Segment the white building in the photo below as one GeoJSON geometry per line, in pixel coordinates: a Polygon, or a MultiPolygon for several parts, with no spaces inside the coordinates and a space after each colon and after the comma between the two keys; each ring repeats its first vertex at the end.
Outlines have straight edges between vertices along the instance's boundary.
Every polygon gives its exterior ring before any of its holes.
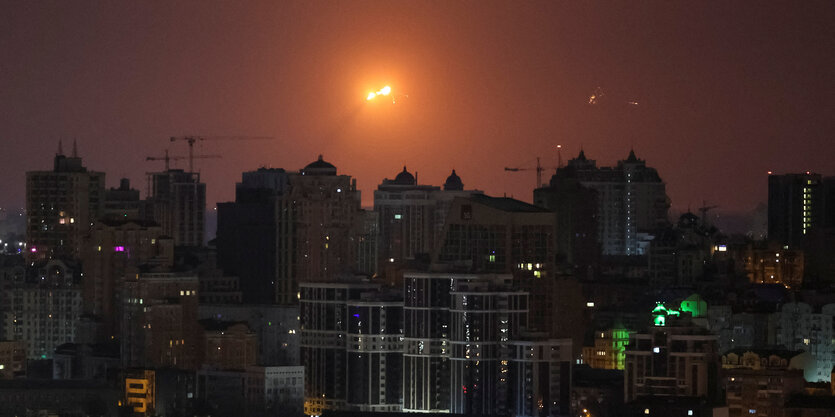
{"type": "Polygon", "coordinates": [[[822,307],[820,313],[815,313],[811,305],[804,303],[786,303],[779,313],[774,313],[777,317],[775,340],[776,344],[791,350],[801,350],[810,353],[813,359],[811,364],[805,368],[804,376],[808,382],[830,382],[832,369],[835,364],[835,330],[833,330],[833,318],[835,318],[835,304],[827,304],[822,307]]]}

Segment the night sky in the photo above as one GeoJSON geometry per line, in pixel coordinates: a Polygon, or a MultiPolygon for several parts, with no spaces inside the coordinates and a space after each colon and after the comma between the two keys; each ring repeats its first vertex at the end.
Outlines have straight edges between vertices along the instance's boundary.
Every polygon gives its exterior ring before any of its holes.
{"type": "Polygon", "coordinates": [[[663,176],[675,210],[696,208],[704,199],[726,211],[747,211],[766,199],[766,171],[835,173],[835,2],[740,2],[392,2],[236,2],[154,2],[0,1],[0,193],[0,207],[24,206],[24,171],[50,169],[59,138],[68,153],[74,138],[88,168],[106,172],[109,187],[125,176],[145,194],[144,172],[163,169],[162,162],[145,162],[148,155],[187,155],[185,143],[168,143],[170,135],[273,135],[273,141],[205,141],[195,152],[224,156],[198,163],[209,189],[208,204],[234,199],[234,185],[242,172],[264,166],[298,169],[322,154],[342,172],[356,177],[366,206],[373,204],[372,192],[384,177],[392,178],[406,165],[424,183],[440,185],[454,167],[467,187],[531,201],[535,178],[534,172],[505,173],[504,166],[532,167],[538,155],[546,166],[556,166],[556,144],[562,144],[564,161],[584,148],[587,156],[606,166],[626,157],[631,147],[663,176]],[[406,99],[365,101],[367,93],[387,85],[406,99]],[[590,105],[589,96],[600,86],[605,95],[590,105]]]}

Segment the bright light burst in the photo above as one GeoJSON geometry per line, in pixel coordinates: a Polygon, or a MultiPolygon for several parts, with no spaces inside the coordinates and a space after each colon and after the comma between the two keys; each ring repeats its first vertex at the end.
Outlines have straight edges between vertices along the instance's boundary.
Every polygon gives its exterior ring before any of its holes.
{"type": "Polygon", "coordinates": [[[366,99],[371,100],[375,98],[376,96],[381,95],[386,96],[390,94],[391,92],[391,87],[389,86],[384,86],[383,88],[376,92],[369,92],[369,93],[366,99]]]}

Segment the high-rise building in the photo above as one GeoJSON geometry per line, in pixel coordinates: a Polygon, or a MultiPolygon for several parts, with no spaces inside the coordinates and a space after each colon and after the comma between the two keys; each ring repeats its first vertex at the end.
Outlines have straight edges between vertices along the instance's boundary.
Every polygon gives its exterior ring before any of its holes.
{"type": "Polygon", "coordinates": [[[554,216],[548,210],[510,198],[492,197],[480,194],[474,194],[466,198],[454,198],[446,217],[440,243],[433,257],[436,263],[455,264],[473,271],[489,273],[511,273],[516,271],[525,270],[538,278],[545,276],[553,270],[554,250],[554,216]]]}
{"type": "Polygon", "coordinates": [[[80,255],[84,269],[83,290],[84,312],[99,321],[102,326],[97,336],[98,341],[104,341],[119,335],[121,312],[121,291],[126,271],[130,268],[135,268],[141,265],[170,265],[173,260],[173,246],[166,254],[166,246],[170,246],[170,240],[164,238],[161,227],[153,222],[138,220],[127,220],[116,218],[103,218],[93,225],[89,235],[85,237],[85,244],[80,255]]]}
{"type": "Polygon", "coordinates": [[[380,291],[380,285],[362,281],[334,283],[300,283],[301,351],[302,363],[305,368],[305,414],[320,416],[323,410],[362,411],[400,411],[402,407],[402,321],[403,303],[399,298],[380,291]]]}
{"type": "Polygon", "coordinates": [[[816,227],[821,227],[825,218],[824,213],[822,181],[821,175],[808,172],[804,174],[770,174],[768,178],[768,237],[782,245],[799,246],[807,233],[816,227]]]}
{"type": "Polygon", "coordinates": [[[240,284],[245,302],[291,304],[297,301],[297,283],[332,281],[345,274],[350,274],[359,269],[358,261],[363,233],[364,214],[361,208],[360,192],[356,187],[356,181],[347,175],[338,175],[335,166],[320,158],[297,172],[287,172],[281,169],[266,169],[245,173],[236,190],[236,203],[219,203],[218,234],[218,249],[220,265],[226,272],[240,277],[240,284]]]}
{"type": "MultiPolygon", "coordinates": [[[[299,174],[291,177],[289,198],[295,206],[296,215],[294,225],[295,233],[296,267],[294,277],[297,282],[312,282],[333,281],[342,275],[353,273],[356,268],[357,246],[357,238],[361,231],[362,221],[361,196],[356,186],[356,180],[347,175],[338,175],[335,166],[323,160],[321,154],[318,159],[304,167],[299,174]]],[[[286,289],[279,298],[286,299],[286,289]]],[[[291,292],[289,299],[296,294],[291,292]]]]}
{"type": "Polygon", "coordinates": [[[516,417],[529,417],[562,416],[570,415],[571,406],[572,370],[572,341],[568,339],[550,339],[544,334],[538,335],[528,334],[523,336],[523,340],[511,342],[513,352],[510,362],[510,376],[514,407],[511,411],[516,417]]]}
{"type": "Polygon", "coordinates": [[[357,238],[357,273],[365,275],[372,276],[378,272],[378,253],[377,251],[379,238],[379,217],[378,213],[372,210],[363,209],[362,214],[362,222],[359,234],[357,238]]]}
{"type": "Polygon", "coordinates": [[[386,266],[401,266],[421,255],[427,257],[434,252],[440,240],[445,218],[454,197],[466,197],[473,194],[482,194],[477,190],[464,190],[463,182],[454,169],[442,187],[418,184],[416,176],[412,174],[404,167],[402,172],[398,173],[394,179],[384,179],[374,193],[374,210],[379,214],[379,228],[378,259],[386,266]]]}
{"type": "Polygon", "coordinates": [[[111,188],[105,191],[105,197],[102,217],[111,220],[143,220],[148,221],[153,220],[152,214],[148,206],[148,200],[141,200],[139,190],[131,188],[129,179],[121,178],[119,188],[111,188]]]}
{"type": "Polygon", "coordinates": [[[225,273],[238,276],[243,300],[247,303],[275,303],[278,288],[283,296],[292,292],[291,281],[294,263],[293,248],[293,206],[281,197],[288,193],[290,174],[282,169],[261,168],[255,171],[242,173],[242,182],[236,184],[236,202],[218,203],[218,223],[217,234],[218,264],[225,273]]]}
{"type": "Polygon", "coordinates": [[[528,313],[528,292],[514,290],[512,276],[508,274],[478,274],[431,272],[405,272],[404,277],[404,295],[403,410],[411,412],[461,413],[468,414],[509,414],[529,416],[568,415],[570,403],[572,345],[570,339],[553,339],[542,333],[537,334],[525,332],[528,313]]]}
{"type": "Polygon", "coordinates": [[[0,307],[6,311],[3,332],[7,339],[26,342],[27,359],[51,359],[56,347],[62,344],[74,342],[76,339],[82,304],[81,272],[79,266],[75,263],[53,259],[48,261],[39,261],[29,268],[23,281],[15,280],[8,289],[10,304],[0,307]]]}
{"type": "Polygon", "coordinates": [[[558,266],[568,267],[570,273],[574,268],[578,274],[584,275],[589,267],[595,264],[599,257],[601,251],[597,236],[598,231],[597,194],[595,190],[585,187],[575,178],[566,178],[555,175],[551,180],[549,185],[534,190],[534,204],[554,212],[556,219],[556,245],[558,266]]]}
{"type": "Polygon", "coordinates": [[[466,280],[473,277],[468,275],[406,272],[404,276],[404,333],[405,331],[403,360],[404,366],[403,411],[412,412],[443,412],[450,407],[449,362],[450,350],[450,311],[451,303],[450,290],[455,278],[466,280]]]}
{"type": "Polygon", "coordinates": [[[196,370],[200,365],[199,360],[203,347],[200,346],[201,332],[197,317],[199,279],[195,276],[173,273],[137,273],[128,273],[123,286],[123,298],[121,340],[122,360],[124,367],[161,368],[173,368],[187,370],[196,370]]]}
{"type": "Polygon", "coordinates": [[[596,161],[587,159],[582,150],[577,158],[569,160],[565,167],[560,167],[552,179],[552,183],[573,179],[585,187],[596,191],[597,201],[597,238],[601,246],[603,255],[644,255],[650,240],[643,238],[643,233],[652,231],[668,222],[667,216],[670,203],[663,182],[655,169],[647,166],[645,161],[636,157],[634,151],[630,151],[629,155],[625,160],[619,161],[615,167],[598,167],[596,161]]]}
{"type": "Polygon", "coordinates": [[[26,275],[26,263],[22,255],[0,255],[0,340],[5,341],[14,340],[14,314],[12,308],[14,301],[14,289],[19,288],[25,283],[26,275]]]}
{"type": "Polygon", "coordinates": [[[153,215],[153,219],[162,226],[163,234],[172,237],[176,246],[202,246],[204,242],[205,225],[204,218],[206,206],[206,185],[200,181],[200,173],[186,172],[180,169],[171,169],[162,172],[150,173],[151,193],[148,199],[153,215]]]}
{"type": "Polygon", "coordinates": [[[101,172],[89,171],[82,164],[82,159],[77,156],[76,146],[74,142],[72,157],[65,156],[60,144],[54,159],[53,171],[31,171],[26,173],[26,214],[27,258],[32,259],[45,259],[55,257],[78,257],[81,251],[83,238],[88,232],[94,221],[100,217],[103,211],[105,192],[105,174],[101,172]]]}
{"type": "MultiPolygon", "coordinates": [[[[511,392],[516,388],[510,375],[511,367],[508,359],[515,358],[512,341],[518,341],[522,330],[527,326],[528,305],[526,292],[512,290],[510,276],[498,276],[491,279],[480,279],[454,282],[451,292],[449,349],[450,353],[450,412],[460,414],[508,414],[512,411],[511,392]]],[[[533,359],[527,354],[533,351],[518,354],[518,359],[533,359]]],[[[517,369],[517,376],[527,377],[523,369],[517,369]]],[[[526,349],[527,345],[521,344],[517,349],[526,349]]],[[[528,409],[524,405],[520,405],[522,409],[528,409]]],[[[524,364],[516,362],[524,368],[524,364]]]]}

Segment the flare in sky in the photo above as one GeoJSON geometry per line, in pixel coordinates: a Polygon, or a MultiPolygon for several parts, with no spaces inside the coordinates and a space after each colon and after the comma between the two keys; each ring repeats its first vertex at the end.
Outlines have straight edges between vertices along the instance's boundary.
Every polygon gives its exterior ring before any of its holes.
{"type": "Polygon", "coordinates": [[[388,96],[391,92],[391,88],[390,86],[386,86],[376,92],[370,92],[367,97],[367,100],[371,100],[375,98],[376,96],[381,95],[388,96]]]}

